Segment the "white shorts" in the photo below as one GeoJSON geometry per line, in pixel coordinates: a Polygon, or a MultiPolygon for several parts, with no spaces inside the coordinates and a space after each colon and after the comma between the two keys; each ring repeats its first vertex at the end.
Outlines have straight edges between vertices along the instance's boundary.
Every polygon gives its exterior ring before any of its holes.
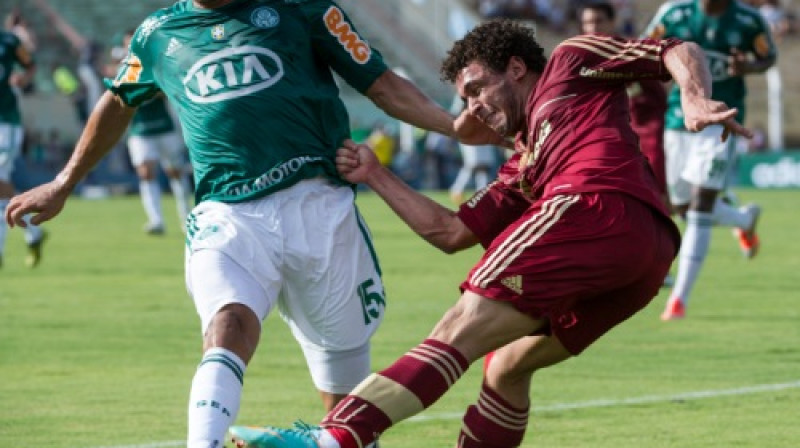
{"type": "Polygon", "coordinates": [[[276,304],[302,348],[317,389],[344,395],[370,373],[369,340],[382,321],[385,310],[385,297],[378,264],[368,230],[354,204],[354,193],[349,187],[332,185],[323,179],[311,179],[258,200],[235,204],[206,201],[196,206],[187,221],[186,281],[205,332],[213,316],[224,306],[231,303],[245,304],[263,321],[276,304]]]}
{"type": "Polygon", "coordinates": [[[5,123],[0,123],[0,181],[5,182],[10,182],[11,176],[16,158],[19,156],[21,150],[23,138],[23,128],[21,125],[5,123]]]}
{"type": "Polygon", "coordinates": [[[714,125],[696,133],[671,129],[666,130],[664,134],[664,143],[666,159],[666,167],[667,185],[672,203],[676,205],[684,205],[690,202],[693,187],[701,187],[721,191],[726,189],[735,159],[736,138],[731,136],[724,143],[720,139],[723,128],[719,125],[714,125]]]}
{"type": "Polygon", "coordinates": [[[128,138],[128,148],[131,161],[134,166],[138,166],[148,161],[159,161],[161,165],[164,169],[177,169],[183,166],[185,162],[184,157],[184,143],[178,131],[163,134],[147,136],[133,135],[128,138]]]}

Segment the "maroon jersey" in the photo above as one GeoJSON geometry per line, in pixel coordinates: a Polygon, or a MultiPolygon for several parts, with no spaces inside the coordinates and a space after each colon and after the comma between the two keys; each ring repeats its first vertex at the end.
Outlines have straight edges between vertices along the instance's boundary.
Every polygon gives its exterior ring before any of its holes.
{"type": "Polygon", "coordinates": [[[640,140],[640,148],[643,154],[647,157],[654,172],[661,193],[666,195],[665,153],[664,155],[663,137],[665,126],[665,116],[667,108],[667,92],[662,82],[657,80],[642,80],[629,83],[627,89],[629,100],[632,126],[640,140]]]}
{"type": "Polygon", "coordinates": [[[668,216],[658,192],[656,182],[639,149],[638,139],[631,126],[626,85],[632,81],[649,79],[668,80],[670,76],[662,60],[664,53],[681,41],[675,40],[632,40],[616,37],[595,35],[567,39],[556,48],[529,98],[526,111],[528,119],[527,130],[518,134],[516,143],[517,153],[500,172],[500,181],[518,187],[523,194],[533,200],[550,198],[555,195],[588,192],[621,192],[635,197],[668,216]]]}

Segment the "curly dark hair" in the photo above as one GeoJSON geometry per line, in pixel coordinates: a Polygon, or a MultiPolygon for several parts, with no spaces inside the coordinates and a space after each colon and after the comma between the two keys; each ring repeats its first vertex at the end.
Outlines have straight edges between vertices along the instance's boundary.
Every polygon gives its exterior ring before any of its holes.
{"type": "Polygon", "coordinates": [[[519,22],[508,19],[498,19],[485,22],[472,30],[464,37],[454,44],[443,61],[440,73],[442,81],[455,82],[458,73],[471,62],[476,61],[482,62],[490,69],[497,72],[504,72],[511,58],[515,56],[523,60],[527,68],[541,74],[547,61],[543,48],[536,42],[534,29],[519,22]]]}

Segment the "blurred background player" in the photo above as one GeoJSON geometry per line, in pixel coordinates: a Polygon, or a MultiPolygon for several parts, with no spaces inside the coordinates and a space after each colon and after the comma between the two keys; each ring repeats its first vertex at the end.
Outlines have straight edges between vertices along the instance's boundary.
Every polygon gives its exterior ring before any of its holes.
{"type": "Polygon", "coordinates": [[[79,121],[83,126],[86,122],[88,117],[104,90],[102,79],[103,71],[102,60],[103,48],[101,44],[86,37],[80,33],[68,22],[45,0],[32,0],[33,3],[47,19],[54,29],[62,35],[78,55],[78,62],[77,73],[80,83],[77,91],[72,94],[79,121]]]}
{"type": "MultiPolygon", "coordinates": [[[[684,318],[691,291],[699,275],[709,249],[713,224],[735,228],[738,234],[740,247],[744,256],[751,258],[756,255],[759,243],[755,228],[762,209],[753,203],[739,208],[721,199],[720,194],[728,185],[736,153],[736,137],[721,141],[722,130],[721,126],[710,126],[695,135],[685,129],[679,89],[675,85],[669,95],[664,142],[667,159],[667,179],[670,197],[675,212],[686,218],[686,224],[675,283],[661,318],[665,320],[684,318]]],[[[777,53],[768,24],[757,10],[736,0],[695,0],[668,3],[662,6],[646,29],[645,34],[654,38],[674,37],[695,42],[704,49],[713,79],[713,98],[739,110],[737,121],[744,122],[746,90],[744,76],[765,71],[775,63],[777,53]]]]}
{"type": "MultiPolygon", "coordinates": [[[[14,192],[11,177],[16,160],[20,156],[24,134],[16,89],[21,90],[32,81],[35,71],[35,66],[32,55],[18,37],[10,31],[0,30],[0,212],[4,212],[14,192]],[[16,66],[22,67],[23,72],[15,71],[16,66]]],[[[46,235],[39,226],[28,225],[25,230],[25,239],[28,246],[28,254],[24,263],[30,267],[37,266],[41,258],[41,251],[46,235]]],[[[3,262],[3,255],[8,229],[4,221],[0,226],[0,267],[3,262]]]]}
{"type": "MultiPolygon", "coordinates": [[[[666,90],[662,81],[655,80],[639,80],[628,83],[627,91],[630,101],[631,124],[639,137],[640,149],[647,158],[654,172],[659,188],[665,203],[669,208],[669,201],[667,190],[663,139],[665,115],[667,107],[667,99],[666,90]]],[[[609,35],[627,34],[625,28],[619,30],[616,24],[616,7],[610,2],[597,1],[586,3],[579,11],[578,17],[581,32],[585,34],[599,33],[609,35]]]]}
{"type": "MultiPolygon", "coordinates": [[[[131,122],[127,141],[130,158],[139,179],[139,191],[143,207],[148,219],[144,229],[147,234],[160,235],[166,232],[161,203],[161,187],[158,177],[158,169],[160,165],[168,179],[171,190],[175,199],[180,226],[182,230],[189,211],[189,187],[184,171],[186,160],[184,144],[170,110],[166,97],[159,95],[139,106],[131,122]]],[[[123,52],[128,48],[134,32],[132,29],[123,36],[123,52]]],[[[112,60],[121,53],[118,47],[112,50],[112,60]]]]}

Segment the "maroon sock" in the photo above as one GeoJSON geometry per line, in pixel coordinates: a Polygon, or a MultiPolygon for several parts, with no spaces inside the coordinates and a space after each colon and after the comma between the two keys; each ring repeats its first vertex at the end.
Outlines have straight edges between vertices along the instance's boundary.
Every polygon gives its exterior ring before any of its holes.
{"type": "Polygon", "coordinates": [[[528,418],[528,408],[520,409],[512,406],[484,383],[481,392],[477,405],[470,406],[464,416],[462,429],[458,439],[457,448],[508,448],[520,446],[527,426],[528,418]]]}
{"type": "Polygon", "coordinates": [[[469,366],[467,359],[451,346],[435,340],[427,339],[399,359],[388,368],[368,378],[334,408],[324,419],[321,424],[340,444],[342,448],[356,448],[365,446],[377,438],[381,433],[394,424],[430,406],[450,388],[463,374],[469,366]]]}

